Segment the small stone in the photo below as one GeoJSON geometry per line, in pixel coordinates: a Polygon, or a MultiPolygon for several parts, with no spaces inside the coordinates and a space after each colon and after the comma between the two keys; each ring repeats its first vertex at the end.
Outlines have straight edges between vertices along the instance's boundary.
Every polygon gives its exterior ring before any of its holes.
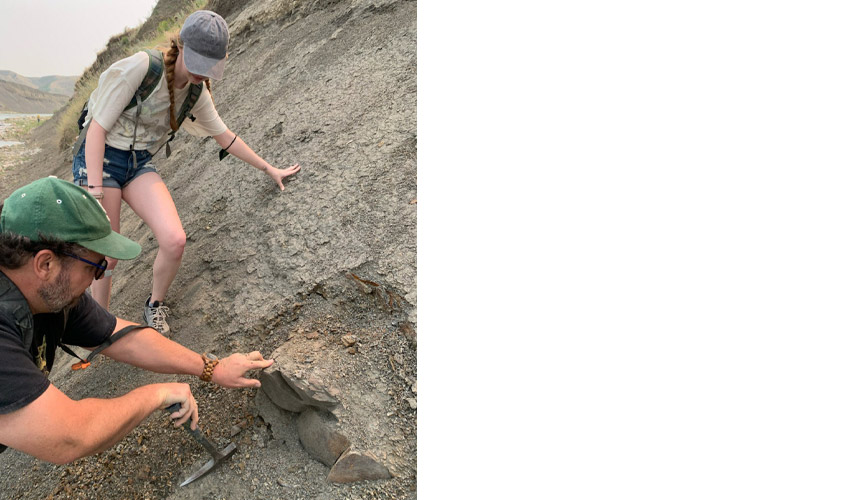
{"type": "Polygon", "coordinates": [[[355,451],[349,450],[334,464],[327,478],[330,482],[345,483],[365,480],[384,479],[389,479],[392,477],[387,467],[380,463],[375,456],[367,452],[360,453],[355,451]]]}
{"type": "Polygon", "coordinates": [[[350,446],[349,440],[337,430],[336,421],[332,414],[308,408],[301,413],[296,421],[296,427],[300,442],[308,453],[314,458],[328,466],[332,466],[337,460],[350,446]]]}
{"type": "Polygon", "coordinates": [[[314,340],[319,338],[319,333],[314,331],[315,332],[311,332],[306,335],[306,338],[310,340],[314,340]]]}
{"type": "Polygon", "coordinates": [[[233,425],[231,428],[230,436],[231,438],[235,436],[241,432],[242,430],[242,428],[241,427],[237,425],[233,425]]]}
{"type": "Polygon", "coordinates": [[[355,335],[349,334],[341,336],[341,340],[342,342],[345,347],[351,347],[355,345],[357,340],[355,335]]]}
{"type": "Polygon", "coordinates": [[[356,354],[357,352],[357,348],[355,347],[349,347],[347,350],[348,353],[351,354],[356,354]]]}
{"type": "Polygon", "coordinates": [[[404,361],[403,356],[400,354],[396,354],[393,356],[395,361],[397,364],[402,365],[404,361]]]}
{"type": "Polygon", "coordinates": [[[417,403],[416,398],[406,398],[406,400],[410,406],[411,408],[415,410],[417,407],[417,403]]]}

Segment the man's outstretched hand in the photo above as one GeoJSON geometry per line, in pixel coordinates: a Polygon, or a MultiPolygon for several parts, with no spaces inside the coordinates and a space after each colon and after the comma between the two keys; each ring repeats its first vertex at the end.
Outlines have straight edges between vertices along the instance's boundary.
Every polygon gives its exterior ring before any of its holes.
{"type": "Polygon", "coordinates": [[[260,370],[268,367],[273,364],[273,360],[265,360],[259,351],[254,351],[247,354],[235,353],[225,358],[221,359],[219,363],[215,368],[212,375],[212,381],[224,387],[232,388],[253,387],[261,387],[260,380],[244,377],[247,372],[253,370],[260,370]]]}

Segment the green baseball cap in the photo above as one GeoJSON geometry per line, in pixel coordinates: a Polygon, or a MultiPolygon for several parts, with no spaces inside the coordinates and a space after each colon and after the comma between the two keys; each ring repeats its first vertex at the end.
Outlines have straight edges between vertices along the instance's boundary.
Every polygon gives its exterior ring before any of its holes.
{"type": "Polygon", "coordinates": [[[140,245],[112,230],[107,214],[99,202],[83,189],[67,181],[51,176],[33,182],[15,191],[5,200],[0,218],[0,231],[14,233],[38,242],[40,234],[49,235],[70,243],[76,243],[90,250],[115,259],[127,260],[137,257],[141,251],[140,245]]]}

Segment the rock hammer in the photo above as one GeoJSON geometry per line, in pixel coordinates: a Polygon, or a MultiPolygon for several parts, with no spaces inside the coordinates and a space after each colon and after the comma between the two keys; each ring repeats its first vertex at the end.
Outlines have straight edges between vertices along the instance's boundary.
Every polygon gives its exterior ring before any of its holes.
{"type": "MultiPolygon", "coordinates": [[[[207,451],[213,457],[204,465],[179,485],[182,487],[205,475],[215,468],[222,462],[231,456],[237,449],[236,443],[231,442],[223,450],[219,451],[210,441],[205,438],[201,432],[200,427],[194,430],[190,429],[191,419],[182,425],[207,451]]],[[[181,407],[180,403],[176,403],[164,409],[167,413],[171,414],[179,410],[181,407]]]]}

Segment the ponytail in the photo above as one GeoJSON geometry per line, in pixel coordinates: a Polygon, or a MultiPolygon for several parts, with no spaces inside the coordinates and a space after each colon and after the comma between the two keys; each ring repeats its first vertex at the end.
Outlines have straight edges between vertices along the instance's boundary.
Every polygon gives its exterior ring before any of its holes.
{"type": "Polygon", "coordinates": [[[168,88],[170,103],[169,109],[170,125],[172,131],[176,131],[178,128],[177,122],[175,117],[174,104],[174,94],[173,85],[175,66],[177,58],[179,54],[179,47],[177,41],[172,38],[171,42],[171,46],[164,58],[166,73],[167,88],[168,88]]]}

